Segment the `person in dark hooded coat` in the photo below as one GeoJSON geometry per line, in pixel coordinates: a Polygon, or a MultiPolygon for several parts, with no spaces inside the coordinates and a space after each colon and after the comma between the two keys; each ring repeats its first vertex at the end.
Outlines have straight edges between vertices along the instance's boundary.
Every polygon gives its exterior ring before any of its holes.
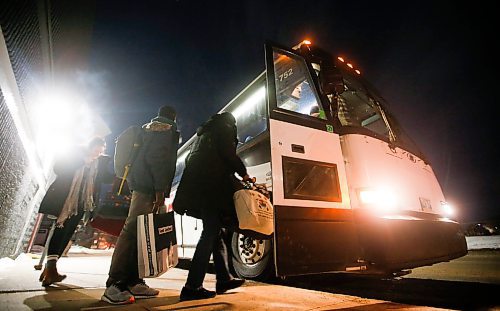
{"type": "Polygon", "coordinates": [[[229,274],[226,248],[221,235],[222,217],[234,208],[233,198],[234,188],[234,173],[237,173],[244,181],[251,180],[242,161],[236,154],[237,140],[237,131],[235,119],[231,113],[225,112],[213,116],[197,130],[197,137],[186,160],[186,165],[172,205],[177,213],[186,214],[201,219],[203,223],[203,229],[194,254],[186,283],[181,292],[180,301],[210,298],[242,285],[244,280],[234,278],[229,274]],[[213,254],[216,276],[216,292],[210,291],[203,288],[203,283],[211,253],[213,254]]]}

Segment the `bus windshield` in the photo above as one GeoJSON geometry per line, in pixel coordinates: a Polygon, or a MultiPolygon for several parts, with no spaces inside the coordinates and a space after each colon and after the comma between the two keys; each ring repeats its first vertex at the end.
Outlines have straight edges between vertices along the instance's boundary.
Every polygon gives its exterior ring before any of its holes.
{"type": "Polygon", "coordinates": [[[345,81],[345,86],[346,90],[339,96],[338,105],[338,117],[342,126],[348,126],[361,127],[384,137],[390,139],[389,129],[384,121],[380,108],[376,101],[370,96],[368,94],[365,89],[358,81],[347,78],[345,81]]]}
{"type": "Polygon", "coordinates": [[[343,127],[349,127],[360,130],[359,133],[364,133],[371,132],[377,137],[383,137],[422,158],[424,157],[420,150],[410,137],[406,133],[395,118],[386,111],[384,99],[378,97],[375,90],[370,90],[355,77],[348,74],[344,74],[345,91],[339,95],[338,102],[338,119],[343,127]]]}

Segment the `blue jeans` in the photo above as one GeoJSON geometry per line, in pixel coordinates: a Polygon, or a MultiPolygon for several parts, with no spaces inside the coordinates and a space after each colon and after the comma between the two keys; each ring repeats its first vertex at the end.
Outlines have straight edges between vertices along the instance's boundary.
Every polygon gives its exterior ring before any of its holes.
{"type": "Polygon", "coordinates": [[[137,228],[137,216],[140,215],[151,213],[153,208],[153,202],[155,198],[153,194],[147,194],[135,191],[133,191],[129,212],[123,228],[118,238],[113,254],[109,273],[109,277],[106,283],[107,287],[117,283],[128,285],[133,285],[140,281],[138,271],[137,228]]]}
{"type": "Polygon", "coordinates": [[[191,263],[186,284],[189,288],[196,289],[202,286],[206,273],[211,254],[213,254],[214,267],[217,281],[227,281],[231,279],[229,272],[227,258],[227,249],[222,237],[220,216],[214,211],[201,210],[202,215],[203,229],[193,257],[191,263]]]}

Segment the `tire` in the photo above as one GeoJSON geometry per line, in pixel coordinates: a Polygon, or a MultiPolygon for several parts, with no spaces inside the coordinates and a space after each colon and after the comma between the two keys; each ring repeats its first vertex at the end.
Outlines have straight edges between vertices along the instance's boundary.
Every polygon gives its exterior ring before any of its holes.
{"type": "Polygon", "coordinates": [[[238,233],[233,233],[231,241],[231,252],[232,264],[234,271],[240,278],[263,281],[268,280],[274,276],[273,245],[273,239],[263,240],[255,240],[253,239],[238,233]]]}

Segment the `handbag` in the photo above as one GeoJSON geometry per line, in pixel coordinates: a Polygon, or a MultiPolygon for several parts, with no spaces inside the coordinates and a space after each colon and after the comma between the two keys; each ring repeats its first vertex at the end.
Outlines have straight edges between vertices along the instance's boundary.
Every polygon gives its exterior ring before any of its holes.
{"type": "Polygon", "coordinates": [[[94,228],[114,236],[119,236],[120,233],[123,227],[128,214],[131,202],[131,195],[127,187],[127,191],[122,195],[117,195],[117,188],[119,184],[119,179],[117,177],[112,184],[102,184],[99,190],[99,198],[97,207],[94,211],[90,225],[94,228]]]}
{"type": "Polygon", "coordinates": [[[139,215],[137,218],[137,235],[138,257],[138,269],[140,278],[148,278],[157,277],[161,275],[178,264],[178,255],[174,214],[173,210],[171,212],[159,214],[150,213],[145,215],[139,215]]]}
{"type": "Polygon", "coordinates": [[[123,220],[127,218],[131,202],[131,193],[126,187],[127,191],[122,191],[123,194],[118,194],[117,189],[120,182],[118,178],[116,178],[112,184],[102,184],[100,188],[98,202],[95,214],[105,219],[123,219],[123,220]]]}
{"type": "Polygon", "coordinates": [[[260,239],[270,238],[274,231],[274,209],[267,195],[269,194],[263,185],[247,184],[244,189],[238,190],[234,193],[233,197],[238,223],[238,228],[236,231],[244,234],[248,236],[260,239]]]}

